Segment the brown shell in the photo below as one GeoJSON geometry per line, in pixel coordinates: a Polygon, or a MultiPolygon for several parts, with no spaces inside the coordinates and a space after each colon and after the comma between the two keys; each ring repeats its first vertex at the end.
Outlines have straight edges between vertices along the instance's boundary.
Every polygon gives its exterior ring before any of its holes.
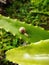
{"type": "Polygon", "coordinates": [[[24,27],[20,27],[19,30],[19,32],[23,34],[26,33],[26,29],[24,27]]]}

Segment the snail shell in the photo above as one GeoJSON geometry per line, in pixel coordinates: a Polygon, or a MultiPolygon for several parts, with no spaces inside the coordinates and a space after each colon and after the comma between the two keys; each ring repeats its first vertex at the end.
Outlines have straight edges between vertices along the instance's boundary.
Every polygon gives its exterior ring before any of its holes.
{"type": "Polygon", "coordinates": [[[26,30],[24,27],[20,27],[19,30],[19,32],[23,34],[27,37],[28,37],[28,33],[27,35],[26,30]]]}
{"type": "Polygon", "coordinates": [[[26,29],[24,27],[20,27],[19,30],[19,32],[23,34],[26,33],[26,29]]]}

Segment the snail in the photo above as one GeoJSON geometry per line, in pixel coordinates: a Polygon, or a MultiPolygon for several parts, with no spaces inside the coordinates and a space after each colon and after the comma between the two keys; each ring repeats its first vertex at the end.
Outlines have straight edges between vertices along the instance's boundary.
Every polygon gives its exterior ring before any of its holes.
{"type": "Polygon", "coordinates": [[[25,27],[20,27],[19,30],[20,33],[23,34],[28,37],[28,33],[27,35],[25,27]]]}
{"type": "Polygon", "coordinates": [[[26,33],[26,29],[24,27],[20,27],[19,30],[19,32],[23,34],[26,33]]]}

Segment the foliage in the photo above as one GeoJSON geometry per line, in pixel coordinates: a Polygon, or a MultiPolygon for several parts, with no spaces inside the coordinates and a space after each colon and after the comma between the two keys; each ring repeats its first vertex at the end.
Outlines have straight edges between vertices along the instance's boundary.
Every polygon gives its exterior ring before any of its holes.
{"type": "MultiPolygon", "coordinates": [[[[22,21],[24,21],[28,23],[33,23],[31,24],[36,25],[44,27],[44,28],[47,27],[48,22],[47,22],[49,14],[49,1],[47,0],[23,0],[17,1],[19,0],[13,0],[15,1],[11,1],[11,5],[10,6],[6,8],[6,14],[11,17],[14,18],[16,18],[22,21]]],[[[48,26],[49,28],[49,25],[48,26]]]]}
{"type": "Polygon", "coordinates": [[[22,47],[15,48],[7,51],[6,54],[6,59],[14,63],[17,63],[23,65],[31,65],[29,64],[34,65],[32,64],[41,65],[48,65],[49,63],[49,39],[47,40],[42,40],[33,44],[32,44],[22,47]],[[29,50],[29,51],[28,52],[28,50],[29,50]],[[46,58],[45,59],[45,57],[46,57],[46,58]],[[21,59],[20,60],[20,58],[21,58],[21,59]]]}
{"type": "MultiPolygon", "coordinates": [[[[32,55],[32,50],[30,49],[33,49],[33,52],[35,48],[35,52],[33,53],[40,52],[41,50],[42,54],[45,50],[45,53],[49,53],[47,52],[49,49],[49,47],[48,49],[49,44],[47,45],[48,44],[45,44],[49,42],[49,40],[45,40],[48,39],[49,39],[49,32],[43,29],[46,28],[44,29],[49,29],[49,0],[6,0],[9,1],[8,3],[4,5],[4,3],[2,8],[1,11],[3,12],[1,13],[7,16],[8,16],[10,17],[5,17],[1,15],[0,16],[0,65],[2,64],[5,65],[9,65],[10,64],[11,65],[15,64],[13,65],[18,65],[14,63],[12,64],[12,62],[7,62],[5,59],[5,54],[6,50],[8,52],[7,50],[11,51],[8,49],[14,48],[20,46],[25,45],[36,42],[38,43],[38,42],[38,41],[42,40],[44,41],[39,42],[41,45],[37,45],[39,44],[35,45],[34,44],[28,45],[30,46],[29,47],[32,47],[30,48],[28,48],[28,47],[29,46],[27,46],[23,47],[20,47],[20,49],[19,48],[13,49],[11,49],[16,51],[16,52],[14,52],[14,54],[17,53],[17,51],[15,50],[19,49],[18,51],[19,52],[20,52],[21,48],[23,49],[24,47],[25,49],[21,51],[27,51],[28,53],[28,49],[30,51],[31,50],[30,54],[31,53],[32,55]],[[21,34],[19,31],[20,26],[21,27],[24,27],[26,30],[27,35],[25,34],[21,34]],[[12,18],[17,18],[15,19],[10,19],[12,18]],[[41,26],[45,28],[38,27],[41,26]],[[41,48],[42,46],[42,50],[41,48]],[[3,9],[5,10],[2,10],[3,9]],[[34,25],[36,26],[33,26],[34,25]]],[[[27,64],[24,62],[26,61],[27,63],[28,65],[31,65],[29,64],[28,63],[30,63],[30,60],[26,60],[28,61],[25,60],[25,61],[22,62],[25,63],[25,65],[27,64]]],[[[43,62],[44,64],[45,65],[49,64],[49,62],[45,61],[43,62]]],[[[40,63],[39,62],[40,62],[42,64],[40,61],[33,61],[38,64],[40,63]]],[[[17,64],[17,58],[14,62],[16,61],[17,64]]],[[[18,52],[18,55],[20,54],[18,52]]],[[[11,52],[13,53],[12,51],[11,52]]],[[[19,61],[18,62],[19,64],[19,61]]]]}
{"type": "Polygon", "coordinates": [[[3,61],[4,64],[8,63],[11,63],[6,61],[7,60],[2,60],[4,59],[6,58],[4,56],[6,51],[13,48],[24,45],[26,45],[32,42],[36,42],[42,40],[49,39],[49,32],[45,30],[44,29],[37,26],[32,26],[31,24],[27,24],[23,22],[23,23],[16,19],[12,19],[8,17],[3,17],[5,16],[0,15],[0,58],[1,58],[3,53],[3,56],[4,58],[0,61],[2,62],[3,61]],[[19,30],[20,27],[25,27],[26,31],[26,32],[28,35],[29,36],[25,36],[25,35],[20,33],[19,30]],[[2,54],[1,51],[3,52],[2,54]],[[5,62],[5,63],[4,63],[4,62],[5,62]]]}
{"type": "Polygon", "coordinates": [[[11,32],[7,32],[3,29],[0,29],[0,49],[4,49],[3,48],[6,50],[10,48],[12,48],[13,41],[15,37],[11,34],[9,33],[11,32]],[[10,47],[10,45],[11,45],[11,46],[10,47]],[[6,49],[6,47],[7,47],[7,48],[6,49]]]}

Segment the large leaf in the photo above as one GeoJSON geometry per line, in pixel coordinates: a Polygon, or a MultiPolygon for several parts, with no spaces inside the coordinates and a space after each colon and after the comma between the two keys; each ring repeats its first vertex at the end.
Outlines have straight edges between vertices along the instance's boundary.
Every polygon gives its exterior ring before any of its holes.
{"type": "Polygon", "coordinates": [[[0,15],[0,28],[2,28],[6,30],[8,32],[12,33],[14,35],[18,36],[20,39],[20,37],[24,39],[26,41],[32,42],[36,42],[42,40],[49,39],[49,32],[45,30],[44,29],[37,26],[34,26],[30,24],[27,24],[23,22],[23,23],[19,21],[14,19],[10,19],[9,17],[5,17],[0,15]],[[20,27],[25,27],[26,31],[26,32],[28,35],[28,37],[23,34],[20,33],[19,30],[20,27]]]}
{"type": "Polygon", "coordinates": [[[6,59],[10,61],[10,62],[17,63],[21,65],[49,65],[49,39],[47,40],[42,40],[39,42],[37,42],[33,44],[31,44],[27,46],[16,48],[9,50],[6,52],[6,59]]]}

